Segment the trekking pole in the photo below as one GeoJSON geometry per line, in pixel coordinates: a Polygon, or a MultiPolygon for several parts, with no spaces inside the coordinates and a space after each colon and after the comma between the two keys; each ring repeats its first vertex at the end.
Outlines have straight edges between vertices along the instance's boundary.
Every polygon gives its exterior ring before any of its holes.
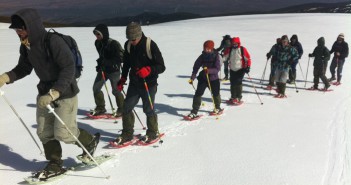
{"type": "MultiPolygon", "coordinates": [[[[145,80],[145,78],[143,79],[144,81],[144,85],[147,92],[150,105],[152,110],[154,110],[153,104],[151,98],[149,91],[148,85],[147,84],[145,80]]],[[[161,138],[161,133],[160,135],[159,130],[157,130],[159,137],[159,143],[162,144],[163,142],[163,140],[161,138]]]]}
{"type": "Polygon", "coordinates": [[[260,83],[261,85],[263,80],[264,80],[266,69],[269,59],[267,59],[265,66],[264,71],[261,78],[260,83]]]}
{"type": "Polygon", "coordinates": [[[112,111],[112,115],[115,116],[116,114],[115,110],[112,103],[109,93],[108,88],[106,84],[106,79],[105,74],[103,70],[101,70],[102,74],[102,77],[104,81],[104,84],[108,97],[112,111]]]}
{"type": "MultiPolygon", "coordinates": [[[[206,76],[210,91],[213,104],[214,108],[215,113],[217,109],[216,108],[213,95],[211,86],[208,73],[206,73],[206,76]]],[[[204,67],[204,70],[207,70],[207,67],[204,67]]],[[[219,119],[218,114],[216,118],[217,119],[219,119]]]]}
{"type": "MultiPolygon", "coordinates": [[[[302,77],[304,77],[304,75],[300,62],[298,63],[301,71],[302,77]]],[[[296,78],[296,77],[295,76],[295,78],[296,78]]]]}
{"type": "Polygon", "coordinates": [[[87,153],[90,158],[95,163],[102,173],[107,177],[104,178],[108,179],[111,177],[105,173],[97,162],[87,150],[83,145],[78,139],[71,131],[63,121],[56,113],[53,108],[52,108],[50,104],[49,104],[46,106],[48,110],[49,108],[49,113],[53,113],[54,115],[58,120],[66,129],[69,133],[76,141],[84,151],[85,152],[87,153]]]}
{"type": "MultiPolygon", "coordinates": [[[[143,124],[139,117],[134,108],[133,107],[133,111],[139,121],[143,128],[143,130],[146,130],[146,128],[143,124]]],[[[126,94],[124,90],[122,90],[122,91],[124,95],[125,97],[126,95],[126,94]]]]}
{"type": "Polygon", "coordinates": [[[257,95],[259,100],[260,100],[261,105],[263,105],[263,103],[260,97],[254,84],[248,72],[247,74],[248,76],[250,81],[251,81],[253,87],[257,95]]]}
{"type": "Polygon", "coordinates": [[[2,96],[5,101],[13,111],[20,121],[25,128],[40,151],[40,154],[43,155],[43,151],[41,149],[39,145],[36,141],[34,137],[24,122],[15,109],[6,97],[5,97],[4,93],[5,92],[0,89],[0,96],[2,96]]]}
{"type": "MultiPolygon", "coordinates": [[[[297,94],[299,92],[297,88],[296,81],[294,84],[296,92],[297,94]]],[[[292,69],[290,65],[289,69],[292,73],[292,69]]]]}
{"type": "Polygon", "coordinates": [[[306,88],[307,78],[308,72],[310,59],[312,57],[309,57],[308,62],[306,75],[304,88],[305,86],[306,88]]]}

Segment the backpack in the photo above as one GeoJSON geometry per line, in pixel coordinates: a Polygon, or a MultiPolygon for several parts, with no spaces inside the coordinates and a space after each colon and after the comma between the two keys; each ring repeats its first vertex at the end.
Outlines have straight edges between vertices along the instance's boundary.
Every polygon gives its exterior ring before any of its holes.
{"type": "MultiPolygon", "coordinates": [[[[146,44],[146,49],[147,57],[151,60],[152,60],[151,45],[151,38],[147,37],[146,44]]],[[[127,48],[127,52],[130,53],[130,49],[131,45],[130,41],[128,41],[127,48]]]]}
{"type": "Polygon", "coordinates": [[[65,42],[70,49],[74,58],[75,62],[75,77],[76,79],[80,78],[83,68],[82,62],[83,63],[82,57],[77,45],[76,41],[72,37],[68,35],[64,35],[60,33],[59,33],[53,29],[49,29],[49,30],[46,37],[44,41],[44,47],[46,51],[48,58],[54,59],[52,57],[52,50],[50,47],[50,39],[53,34],[60,36],[65,42]]]}
{"type": "MultiPolygon", "coordinates": [[[[118,41],[110,38],[108,40],[107,48],[111,43],[112,41],[116,41],[118,50],[116,52],[118,53],[120,60],[121,58],[121,63],[123,63],[124,50],[118,41]]],[[[118,66],[118,68],[122,67],[120,65],[122,64],[117,64],[118,66]]]]}

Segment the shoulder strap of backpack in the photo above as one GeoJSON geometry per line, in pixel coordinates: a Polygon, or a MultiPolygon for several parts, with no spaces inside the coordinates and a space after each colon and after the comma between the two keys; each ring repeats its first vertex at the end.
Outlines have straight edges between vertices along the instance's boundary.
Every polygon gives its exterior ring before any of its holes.
{"type": "MultiPolygon", "coordinates": [[[[146,49],[147,57],[151,60],[152,60],[151,45],[151,38],[147,37],[146,42],[146,49]]],[[[130,53],[131,42],[129,41],[128,40],[127,47],[127,52],[130,53]]]]}

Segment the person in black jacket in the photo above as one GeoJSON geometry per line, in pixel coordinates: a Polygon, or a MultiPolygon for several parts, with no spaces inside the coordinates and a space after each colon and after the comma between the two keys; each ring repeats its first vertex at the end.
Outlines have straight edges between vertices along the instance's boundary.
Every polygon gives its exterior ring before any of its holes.
{"type": "Polygon", "coordinates": [[[327,90],[330,86],[329,82],[326,77],[325,74],[329,59],[330,59],[330,55],[329,51],[327,47],[325,47],[325,41],[324,37],[320,37],[317,41],[318,46],[314,49],[313,53],[311,53],[310,52],[309,57],[315,57],[313,64],[314,68],[313,72],[314,76],[314,78],[313,83],[314,81],[314,86],[311,87],[310,90],[318,90],[319,78],[321,78],[324,84],[324,89],[322,90],[327,90]]]}
{"type": "Polygon", "coordinates": [[[122,90],[129,73],[129,84],[126,97],[124,104],[122,119],[123,123],[123,127],[122,134],[113,141],[117,146],[133,139],[134,125],[135,119],[132,110],[138,102],[141,97],[143,105],[143,110],[147,118],[147,127],[146,136],[142,137],[143,142],[147,143],[155,139],[159,136],[158,123],[157,115],[156,115],[154,107],[158,83],[157,84],[158,75],[164,72],[166,68],[165,67],[162,55],[156,43],[144,35],[139,24],[134,22],[132,22],[127,25],[126,32],[127,40],[124,46],[125,50],[124,55],[124,64],[122,70],[122,76],[118,83],[118,89],[122,90]]]}
{"type": "Polygon", "coordinates": [[[110,81],[112,89],[112,93],[115,97],[118,108],[116,112],[113,111],[112,113],[114,117],[118,117],[122,116],[122,110],[124,99],[124,97],[121,91],[117,89],[117,84],[120,79],[121,72],[120,68],[123,61],[123,50],[119,42],[109,37],[109,32],[107,26],[103,24],[98,24],[93,31],[93,32],[96,37],[95,44],[96,49],[99,54],[99,58],[97,60],[97,64],[96,68],[97,74],[93,86],[94,100],[95,98],[96,108],[89,113],[93,116],[103,114],[106,112],[104,95],[101,89],[108,79],[110,81]]]}
{"type": "MultiPolygon", "coordinates": [[[[229,35],[225,35],[222,40],[221,43],[220,47],[215,50],[219,53],[222,58],[223,61],[223,52],[228,48],[232,46],[231,40],[232,40],[231,36],[229,35]]],[[[221,80],[225,81],[229,80],[228,73],[229,75],[229,65],[228,60],[224,60],[223,62],[224,68],[224,73],[225,77],[221,80]]]]}
{"type": "MultiPolygon", "coordinates": [[[[50,38],[50,46],[52,49],[53,59],[48,59],[44,45],[45,39],[48,34],[43,25],[40,17],[37,11],[33,9],[22,9],[11,16],[11,23],[10,27],[15,30],[21,41],[20,54],[17,66],[7,73],[0,75],[0,87],[6,83],[10,84],[27,76],[34,70],[39,79],[38,88],[36,117],[37,123],[37,133],[40,140],[43,144],[46,159],[49,161],[44,169],[34,174],[34,177],[40,180],[44,180],[50,177],[64,173],[67,170],[63,168],[62,151],[60,141],[69,144],[77,144],[80,148],[79,141],[92,156],[99,141],[100,135],[98,132],[94,136],[83,129],[79,129],[76,121],[76,117],[78,108],[78,100],[77,95],[79,91],[75,77],[75,61],[69,47],[61,37],[53,34],[50,38]],[[50,113],[46,107],[49,104],[55,108],[55,112],[65,124],[67,128],[56,118],[54,114],[50,113]]],[[[82,158],[88,157],[83,150],[82,158]]]]}
{"type": "Polygon", "coordinates": [[[333,56],[332,62],[330,66],[331,77],[329,80],[330,82],[336,80],[338,81],[334,84],[336,85],[340,84],[342,76],[342,72],[344,63],[345,62],[345,58],[347,58],[349,53],[348,43],[344,41],[344,34],[342,33],[340,33],[337,38],[337,39],[334,43],[330,52],[330,54],[334,53],[334,58],[333,56]],[[337,80],[335,77],[335,70],[337,67],[337,80]]]}
{"type": "Polygon", "coordinates": [[[288,78],[287,83],[294,84],[296,79],[296,67],[303,54],[303,49],[301,43],[300,43],[296,34],[294,34],[290,39],[290,45],[297,50],[299,56],[298,59],[294,60],[290,65],[289,76],[289,80],[288,78]]]}

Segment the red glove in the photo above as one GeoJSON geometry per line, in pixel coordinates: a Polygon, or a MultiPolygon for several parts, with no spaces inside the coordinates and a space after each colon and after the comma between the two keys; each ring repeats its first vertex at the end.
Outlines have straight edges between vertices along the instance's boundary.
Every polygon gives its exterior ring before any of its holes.
{"type": "Polygon", "coordinates": [[[142,78],[145,78],[150,75],[151,71],[151,70],[150,66],[145,66],[147,67],[143,67],[138,71],[136,72],[136,76],[137,75],[142,78]]]}
{"type": "Polygon", "coordinates": [[[124,90],[123,89],[123,85],[127,84],[125,83],[127,79],[123,77],[118,81],[117,85],[117,89],[120,91],[124,90]]]}

